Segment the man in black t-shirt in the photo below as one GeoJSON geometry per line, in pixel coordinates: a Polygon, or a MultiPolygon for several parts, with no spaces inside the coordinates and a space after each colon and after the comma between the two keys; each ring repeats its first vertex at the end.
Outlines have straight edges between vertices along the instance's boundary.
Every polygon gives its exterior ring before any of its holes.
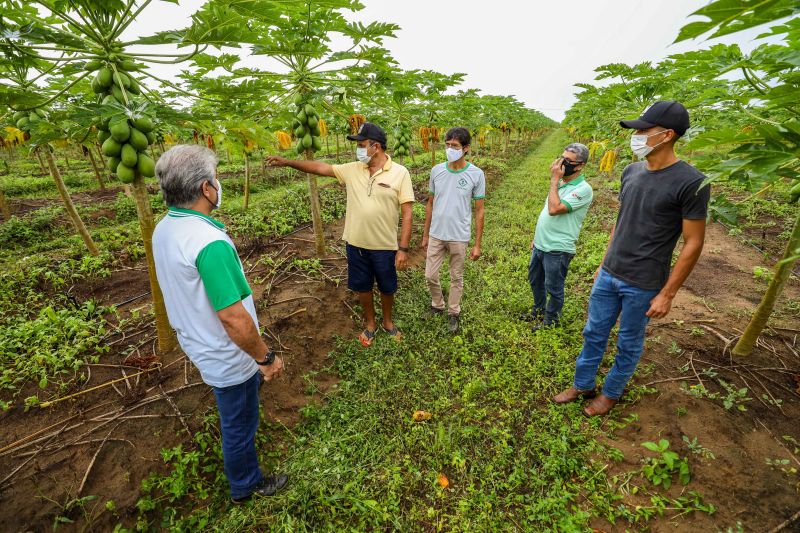
{"type": "Polygon", "coordinates": [[[618,401],[635,370],[644,347],[645,329],[650,318],[661,318],[667,315],[677,292],[694,267],[702,252],[710,190],[708,186],[703,187],[705,176],[692,166],[678,159],[674,150],[676,141],[689,129],[689,115],[684,106],[676,101],[660,101],[648,108],[638,120],[620,121],[621,126],[635,131],[631,138],[631,147],[636,157],[647,160],[629,164],[622,173],[618,216],[602,265],[598,269],[589,302],[588,319],[583,332],[584,346],[577,360],[573,386],[552,398],[557,403],[567,403],[583,398],[595,398],[583,411],[586,416],[606,415],[618,401]],[[596,395],[596,374],[606,348],[611,330],[619,317],[620,323],[615,361],[604,382],[602,394],[596,395]],[[682,235],[684,243],[674,268],[670,271],[671,258],[677,241],[682,235]]]}

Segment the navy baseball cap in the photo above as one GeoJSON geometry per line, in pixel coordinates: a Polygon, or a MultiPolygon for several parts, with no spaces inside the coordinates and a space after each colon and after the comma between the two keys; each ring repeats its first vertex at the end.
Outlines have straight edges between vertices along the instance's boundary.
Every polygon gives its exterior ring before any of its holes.
{"type": "Polygon", "coordinates": [[[620,125],[624,128],[633,129],[647,129],[655,126],[659,126],[673,130],[681,137],[690,126],[689,114],[686,108],[680,103],[676,101],[658,101],[646,109],[638,119],[620,121],[620,125]]]}
{"type": "Polygon", "coordinates": [[[366,122],[361,125],[356,135],[348,135],[346,139],[353,141],[372,140],[384,146],[387,144],[387,136],[383,129],[372,123],[366,122]]]}

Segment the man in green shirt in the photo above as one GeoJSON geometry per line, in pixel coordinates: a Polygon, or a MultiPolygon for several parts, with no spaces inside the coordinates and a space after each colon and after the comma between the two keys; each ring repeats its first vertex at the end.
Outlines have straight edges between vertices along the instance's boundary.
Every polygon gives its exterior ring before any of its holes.
{"type": "Polygon", "coordinates": [[[573,143],[566,147],[561,157],[551,165],[551,176],[548,196],[538,218],[532,248],[528,277],[534,299],[533,312],[524,319],[536,321],[533,330],[559,322],[564,301],[564,284],[569,264],[575,253],[575,244],[593,196],[592,188],[585,180],[582,171],[588,159],[589,151],[585,144],[573,143]]]}

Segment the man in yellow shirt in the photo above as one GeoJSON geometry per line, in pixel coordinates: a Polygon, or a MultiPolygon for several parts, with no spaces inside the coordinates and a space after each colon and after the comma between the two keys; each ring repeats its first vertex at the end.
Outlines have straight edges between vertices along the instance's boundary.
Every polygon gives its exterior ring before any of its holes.
{"type": "Polygon", "coordinates": [[[387,140],[385,132],[375,124],[364,123],[356,135],[348,135],[348,139],[357,142],[357,161],[340,165],[332,165],[320,161],[290,160],[276,156],[268,157],[270,166],[286,166],[317,175],[334,177],[346,187],[347,201],[343,239],[346,243],[348,266],[348,287],[357,293],[364,312],[366,327],[358,338],[364,347],[371,346],[377,330],[374,305],[373,290],[376,281],[381,294],[382,328],[399,343],[402,334],[392,320],[392,308],[397,285],[397,270],[406,267],[412,228],[412,205],[414,197],[410,174],[406,168],[395,162],[386,154],[387,140]],[[399,246],[397,240],[398,216],[402,212],[402,229],[399,246]]]}

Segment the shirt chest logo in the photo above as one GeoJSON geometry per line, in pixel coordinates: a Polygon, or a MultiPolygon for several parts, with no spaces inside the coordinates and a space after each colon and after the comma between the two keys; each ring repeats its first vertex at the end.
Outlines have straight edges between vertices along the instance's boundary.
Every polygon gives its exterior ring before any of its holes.
{"type": "Polygon", "coordinates": [[[457,188],[460,190],[466,190],[468,182],[465,178],[461,177],[458,181],[457,184],[457,188]]]}

